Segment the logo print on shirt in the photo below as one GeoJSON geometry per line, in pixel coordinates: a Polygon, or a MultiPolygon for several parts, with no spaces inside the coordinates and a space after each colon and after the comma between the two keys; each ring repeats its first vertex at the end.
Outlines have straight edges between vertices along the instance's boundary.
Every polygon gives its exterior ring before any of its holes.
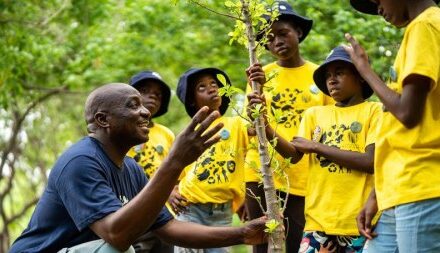
{"type": "Polygon", "coordinates": [[[302,91],[298,89],[292,89],[286,88],[285,90],[272,96],[272,100],[271,105],[274,109],[280,109],[283,113],[284,117],[282,119],[280,123],[282,125],[286,128],[290,128],[293,126],[298,127],[303,115],[304,109],[295,109],[295,104],[297,104],[297,100],[300,96],[305,104],[311,100],[308,96],[304,96],[302,91]]]}
{"type": "MultiPolygon", "coordinates": [[[[357,121],[353,121],[349,126],[344,124],[336,125],[332,125],[327,131],[323,131],[319,128],[322,134],[317,141],[328,146],[340,148],[344,138],[345,138],[345,141],[353,145],[357,146],[358,133],[360,133],[362,129],[362,124],[357,121]]],[[[334,172],[345,173],[351,173],[351,169],[346,168],[335,163],[328,159],[323,156],[317,154],[315,158],[319,161],[321,168],[327,168],[329,172],[334,173],[334,172]]],[[[319,126],[314,129],[316,130],[319,126]]]]}
{"type": "Polygon", "coordinates": [[[157,169],[157,164],[154,162],[161,156],[163,156],[164,151],[164,147],[160,144],[155,147],[151,145],[142,145],[139,149],[137,145],[135,149],[136,154],[133,158],[144,170],[144,171],[149,179],[154,173],[157,169]]]}
{"type": "Polygon", "coordinates": [[[215,147],[211,147],[209,151],[204,153],[198,160],[193,171],[193,172],[197,177],[198,180],[202,182],[205,181],[210,184],[224,183],[229,181],[229,175],[235,172],[236,165],[235,161],[232,160],[214,161],[213,157],[215,156],[215,147]]]}

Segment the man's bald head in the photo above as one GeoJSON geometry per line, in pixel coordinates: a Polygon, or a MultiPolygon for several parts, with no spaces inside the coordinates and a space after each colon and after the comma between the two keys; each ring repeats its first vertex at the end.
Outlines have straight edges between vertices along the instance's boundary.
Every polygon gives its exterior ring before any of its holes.
{"type": "Polygon", "coordinates": [[[130,93],[128,94],[138,93],[138,91],[129,85],[122,83],[111,83],[102,86],[92,91],[87,98],[85,105],[85,119],[87,126],[88,133],[92,133],[96,131],[95,117],[96,112],[107,112],[111,111],[114,106],[120,101],[124,94],[130,93]]]}

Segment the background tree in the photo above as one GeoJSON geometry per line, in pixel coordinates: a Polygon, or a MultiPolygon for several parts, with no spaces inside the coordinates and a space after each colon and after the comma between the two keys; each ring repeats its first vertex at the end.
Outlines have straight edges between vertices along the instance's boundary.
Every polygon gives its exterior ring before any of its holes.
{"type": "MultiPolygon", "coordinates": [[[[126,82],[131,75],[142,69],[153,69],[159,72],[172,87],[176,87],[178,76],[191,66],[214,66],[226,70],[234,86],[244,89],[246,82],[244,70],[248,64],[247,52],[235,44],[229,45],[228,33],[234,24],[228,18],[212,14],[196,6],[180,3],[175,6],[168,1],[154,0],[75,0],[16,1],[10,0],[0,0],[0,225],[0,252],[6,252],[9,245],[27,225],[33,208],[45,185],[47,176],[56,157],[68,146],[86,133],[83,118],[83,105],[89,90],[108,82],[126,82]]],[[[367,49],[374,67],[386,80],[402,34],[379,19],[360,15],[353,11],[347,1],[329,0],[314,1],[308,0],[290,1],[298,12],[314,19],[315,23],[310,35],[302,44],[302,55],[319,64],[334,46],[344,42],[343,34],[348,31],[355,35],[367,49]]],[[[189,119],[174,95],[168,113],[157,120],[178,133],[189,119]]],[[[210,0],[209,4],[215,8],[224,8],[224,1],[210,0]]],[[[261,59],[262,64],[274,60],[266,53],[261,59]]]]}

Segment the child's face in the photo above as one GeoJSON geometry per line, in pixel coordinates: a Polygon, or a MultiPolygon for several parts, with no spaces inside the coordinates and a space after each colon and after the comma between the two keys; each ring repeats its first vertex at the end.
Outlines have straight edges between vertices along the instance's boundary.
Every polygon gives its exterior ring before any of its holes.
{"type": "Polygon", "coordinates": [[[267,46],[270,52],[277,58],[282,60],[289,59],[298,55],[298,51],[299,39],[302,35],[301,29],[294,29],[293,25],[286,21],[276,21],[272,24],[270,33],[268,36],[268,42],[267,46]]]}
{"type": "Polygon", "coordinates": [[[211,111],[219,110],[222,100],[218,93],[219,86],[216,79],[210,74],[200,74],[195,80],[194,98],[195,102],[195,106],[197,110],[198,110],[204,106],[208,106],[211,111]]]}
{"type": "Polygon", "coordinates": [[[326,74],[326,85],[330,95],[335,101],[340,102],[346,101],[350,99],[354,96],[358,96],[362,97],[362,87],[361,78],[357,72],[353,68],[350,64],[342,61],[338,61],[329,64],[326,69],[325,76],[326,74]]]}
{"type": "Polygon", "coordinates": [[[400,0],[369,0],[377,4],[378,8],[378,14],[382,16],[386,21],[397,27],[402,27],[406,26],[409,22],[409,18],[407,8],[406,10],[406,5],[400,0]]]}
{"type": "Polygon", "coordinates": [[[144,106],[145,107],[149,110],[152,116],[153,116],[157,113],[161,106],[162,100],[162,92],[160,84],[153,80],[147,80],[143,85],[138,88],[138,90],[141,94],[142,98],[142,102],[144,106]]]}

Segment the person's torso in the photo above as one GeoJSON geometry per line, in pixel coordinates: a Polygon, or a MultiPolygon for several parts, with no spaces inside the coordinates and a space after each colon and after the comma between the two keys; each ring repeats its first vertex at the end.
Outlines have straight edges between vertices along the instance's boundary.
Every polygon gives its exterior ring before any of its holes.
{"type": "Polygon", "coordinates": [[[390,70],[389,87],[398,93],[402,93],[404,79],[413,73],[428,77],[433,80],[433,84],[428,94],[422,118],[418,125],[411,129],[407,128],[393,115],[384,108],[384,114],[378,140],[376,144],[376,155],[375,160],[377,196],[380,209],[385,209],[397,205],[440,196],[440,140],[440,132],[437,128],[440,124],[440,31],[440,7],[431,7],[421,14],[408,25],[393,67],[390,70]]]}
{"type": "MultiPolygon", "coordinates": [[[[355,218],[365,202],[373,186],[373,175],[344,167],[318,154],[314,153],[309,156],[309,173],[305,205],[306,223],[305,229],[309,231],[323,231],[328,234],[347,235],[358,235],[355,218]]],[[[304,117],[305,129],[305,138],[321,143],[325,145],[355,152],[364,153],[367,145],[374,144],[377,130],[377,122],[380,116],[381,104],[372,102],[364,102],[358,105],[347,107],[338,107],[334,105],[311,108],[304,117]]]]}
{"type": "Polygon", "coordinates": [[[148,136],[148,142],[134,146],[126,155],[134,158],[137,163],[143,168],[148,178],[152,177],[159,166],[167,155],[171,147],[174,140],[174,135],[169,129],[164,126],[157,123],[154,123],[153,127],[151,127],[148,136]]]}
{"type": "MultiPolygon", "coordinates": [[[[264,91],[267,107],[268,117],[270,124],[280,136],[289,141],[297,134],[298,128],[305,110],[311,107],[329,103],[332,99],[324,95],[315,84],[313,78],[313,73],[318,66],[310,62],[307,62],[303,65],[296,68],[285,68],[281,67],[275,63],[268,64],[263,68],[269,81],[265,85],[264,91]]],[[[296,195],[304,196],[307,177],[307,164],[302,160],[296,164],[292,164],[285,159],[269,146],[269,153],[274,155],[272,167],[275,167],[275,182],[277,189],[296,195]]],[[[246,160],[247,172],[246,181],[260,181],[258,176],[260,164],[258,150],[255,148],[249,150],[246,160]]],[[[252,138],[251,141],[253,147],[257,147],[256,138],[252,138]]]]}
{"type": "MultiPolygon", "coordinates": [[[[99,238],[87,227],[80,231],[72,218],[73,213],[66,208],[59,194],[70,194],[65,192],[60,192],[56,182],[63,176],[63,171],[72,159],[88,159],[100,163],[102,168],[99,173],[105,177],[109,186],[111,187],[115,195],[121,202],[121,206],[126,203],[135,196],[142,188],[144,184],[141,179],[143,176],[141,171],[133,159],[127,157],[124,161],[126,167],[123,172],[115,170],[115,166],[99,146],[96,140],[86,137],[68,149],[57,161],[52,170],[48,180],[48,184],[40,199],[32,216],[29,224],[20,237],[16,240],[11,248],[11,252],[55,252],[65,247],[70,247],[85,242],[97,239],[99,238]]],[[[82,212],[79,206],[76,212],[82,212]]],[[[81,171],[81,167],[73,168],[81,171]]],[[[72,187],[71,191],[79,191],[72,187]]],[[[72,178],[66,180],[76,180],[72,178]]],[[[80,203],[86,205],[89,203],[80,203]]]]}
{"type": "Polygon", "coordinates": [[[213,125],[221,122],[225,125],[220,132],[221,140],[209,148],[193,163],[185,168],[183,177],[179,185],[179,189],[182,195],[192,203],[223,203],[232,200],[240,202],[244,197],[244,161],[246,153],[248,140],[247,137],[247,130],[243,120],[238,117],[221,117],[214,122],[213,125]]]}

